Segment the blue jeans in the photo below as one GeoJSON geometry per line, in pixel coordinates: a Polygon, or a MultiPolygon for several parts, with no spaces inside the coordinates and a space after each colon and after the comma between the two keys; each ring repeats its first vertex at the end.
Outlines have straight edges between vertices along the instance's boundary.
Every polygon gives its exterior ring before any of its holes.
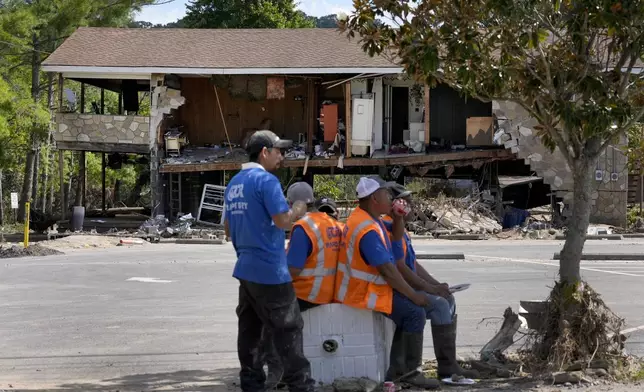
{"type": "Polygon", "coordinates": [[[431,321],[432,325],[447,325],[452,323],[453,316],[455,312],[455,300],[452,294],[447,299],[442,297],[426,293],[423,293],[429,298],[430,304],[425,307],[426,318],[431,321]]]}
{"type": "Polygon", "coordinates": [[[393,320],[397,327],[401,329],[403,332],[416,333],[423,333],[427,318],[427,311],[422,307],[418,306],[405,296],[394,290],[393,295],[392,313],[386,316],[392,320],[393,320]]]}

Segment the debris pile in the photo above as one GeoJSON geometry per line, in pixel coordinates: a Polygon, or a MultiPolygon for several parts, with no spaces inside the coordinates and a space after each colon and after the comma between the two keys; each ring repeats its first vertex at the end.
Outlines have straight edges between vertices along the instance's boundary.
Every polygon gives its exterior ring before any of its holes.
{"type": "Polygon", "coordinates": [[[5,246],[0,246],[0,259],[10,258],[29,257],[39,256],[62,255],[63,253],[54,249],[49,248],[42,246],[38,244],[34,244],[27,247],[17,245],[5,246]]]}
{"type": "Polygon", "coordinates": [[[202,221],[197,221],[190,213],[179,217],[171,226],[168,220],[164,215],[159,215],[144,222],[140,227],[136,233],[139,236],[151,239],[169,238],[196,239],[221,239],[225,244],[225,233],[221,225],[211,223],[202,221]]]}
{"type": "Polygon", "coordinates": [[[490,234],[500,232],[503,228],[487,203],[478,197],[469,195],[462,198],[451,198],[440,194],[437,198],[427,199],[417,195],[414,200],[415,206],[412,220],[408,223],[409,229],[417,234],[424,234],[428,233],[437,234],[490,234]]]}

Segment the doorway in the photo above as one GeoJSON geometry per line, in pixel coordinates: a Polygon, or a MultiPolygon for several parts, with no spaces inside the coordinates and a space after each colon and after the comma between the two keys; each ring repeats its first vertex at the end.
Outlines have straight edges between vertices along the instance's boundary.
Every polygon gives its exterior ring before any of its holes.
{"type": "Polygon", "coordinates": [[[404,132],[409,126],[409,87],[392,87],[391,100],[391,134],[390,145],[403,144],[404,132]]]}

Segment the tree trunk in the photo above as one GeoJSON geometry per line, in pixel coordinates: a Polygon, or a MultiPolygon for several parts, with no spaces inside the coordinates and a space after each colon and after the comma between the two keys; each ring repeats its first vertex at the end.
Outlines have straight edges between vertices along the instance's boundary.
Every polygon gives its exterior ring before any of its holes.
{"type": "Polygon", "coordinates": [[[573,195],[572,216],[568,221],[566,238],[564,246],[560,254],[560,278],[563,283],[575,283],[581,281],[580,270],[580,262],[583,249],[585,243],[592,205],[591,204],[593,174],[595,165],[597,159],[592,159],[582,156],[571,169],[574,181],[573,188],[573,195]]]}
{"type": "MultiPolygon", "coordinates": [[[[38,143],[37,136],[32,130],[31,139],[31,144],[30,148],[27,152],[23,182],[18,213],[18,222],[24,222],[25,218],[25,203],[30,201],[32,197],[32,192],[34,176],[34,169],[36,165],[36,156],[38,149],[38,143]]],[[[40,84],[40,64],[39,43],[37,33],[32,33],[32,45],[33,47],[31,63],[32,78],[31,83],[31,91],[32,99],[37,103],[39,98],[40,84]]]]}
{"type": "Polygon", "coordinates": [[[53,73],[48,73],[48,92],[47,99],[48,105],[47,107],[50,113],[52,120],[50,124],[49,130],[46,142],[45,155],[44,161],[42,165],[42,177],[41,182],[42,194],[41,205],[42,211],[46,214],[48,209],[47,200],[49,192],[48,184],[49,178],[49,167],[54,160],[54,157],[52,149],[52,126],[54,118],[52,114],[52,108],[54,100],[53,77],[53,73]]]}
{"type": "Polygon", "coordinates": [[[38,205],[38,196],[39,172],[39,168],[40,170],[42,155],[41,157],[42,152],[40,148],[36,147],[34,163],[34,176],[32,182],[32,208],[37,209],[38,205]]]}

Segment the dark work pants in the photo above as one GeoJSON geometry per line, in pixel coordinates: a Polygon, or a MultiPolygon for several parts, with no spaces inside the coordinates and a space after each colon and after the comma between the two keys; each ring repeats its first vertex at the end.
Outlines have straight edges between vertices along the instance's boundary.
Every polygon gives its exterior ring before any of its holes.
{"type": "MultiPolygon", "coordinates": [[[[260,346],[262,357],[262,363],[268,365],[269,372],[276,370],[283,371],[279,355],[276,349],[274,341],[270,332],[267,328],[263,328],[260,346]]],[[[305,311],[319,306],[319,304],[313,303],[297,298],[297,302],[301,313],[305,312],[305,311]]]]}
{"type": "Polygon", "coordinates": [[[312,392],[314,388],[314,382],[311,378],[310,364],[303,354],[303,322],[292,284],[266,285],[240,280],[239,303],[237,307],[238,325],[238,354],[241,366],[240,377],[241,389],[245,392],[256,392],[264,390],[265,377],[261,344],[262,329],[266,328],[268,333],[273,336],[276,350],[284,367],[284,372],[282,380],[289,388],[290,392],[312,392]]]}

